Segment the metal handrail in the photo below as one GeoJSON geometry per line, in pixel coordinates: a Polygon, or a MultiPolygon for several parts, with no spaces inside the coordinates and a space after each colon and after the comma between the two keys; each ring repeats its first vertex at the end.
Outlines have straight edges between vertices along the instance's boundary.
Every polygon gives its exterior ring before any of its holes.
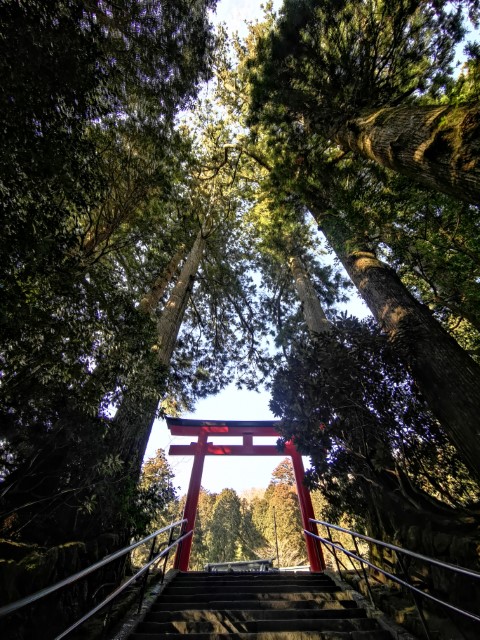
{"type": "Polygon", "coordinates": [[[351,535],[369,542],[374,543],[389,549],[429,563],[437,566],[455,571],[455,572],[475,578],[480,578],[480,572],[474,571],[435,559],[397,546],[389,543],[384,542],[333,524],[311,518],[310,521],[351,535]]]}
{"type": "MultiPolygon", "coordinates": [[[[409,589],[412,593],[412,595],[417,594],[457,613],[465,616],[477,622],[480,622],[480,616],[460,608],[423,591],[406,581],[374,564],[340,545],[336,544],[333,541],[304,529],[304,533],[317,539],[325,545],[342,552],[351,558],[354,558],[362,564],[374,569],[393,581],[409,589]]],[[[402,554],[463,575],[476,579],[480,578],[480,573],[454,565],[396,546],[339,526],[319,520],[310,519],[310,521],[323,526],[328,530],[331,528],[344,533],[351,535],[353,540],[357,538],[394,551],[398,554],[402,554]]],[[[427,636],[429,632],[425,629],[427,636]]]]}
{"type": "Polygon", "coordinates": [[[170,550],[185,539],[193,534],[193,530],[191,530],[181,536],[165,549],[157,555],[150,561],[146,564],[130,578],[125,582],[94,608],[87,613],[54,639],[55,640],[61,640],[78,627],[94,615],[115,598],[133,582],[150,568],[150,566],[169,553],[170,550]]]}
{"type": "MultiPolygon", "coordinates": [[[[106,565],[116,560],[149,541],[164,533],[171,531],[176,527],[187,523],[187,519],[182,519],[150,534],[141,540],[111,554],[90,566],[58,582],[35,593],[0,608],[0,617],[6,616],[67,586],[74,583],[106,565]]],[[[145,564],[132,576],[81,618],[54,639],[60,640],[100,610],[115,598],[149,569],[154,564],[169,553],[171,549],[193,534],[193,529],[180,536],[145,564]]]]}

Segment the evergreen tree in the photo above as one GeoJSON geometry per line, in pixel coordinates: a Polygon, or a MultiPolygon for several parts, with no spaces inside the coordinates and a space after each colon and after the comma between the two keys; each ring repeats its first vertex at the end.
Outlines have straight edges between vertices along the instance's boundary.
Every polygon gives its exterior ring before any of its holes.
{"type": "MultiPolygon", "coordinates": [[[[264,174],[264,191],[271,190],[271,195],[262,197],[296,202],[308,208],[380,325],[387,331],[433,411],[462,455],[472,474],[478,475],[477,437],[478,393],[475,391],[480,384],[480,371],[470,355],[448,336],[427,308],[416,300],[391,269],[376,257],[376,248],[382,241],[381,222],[383,216],[382,209],[375,212],[374,204],[382,199],[377,196],[383,187],[381,171],[375,172],[360,162],[355,162],[325,145],[321,130],[311,130],[304,126],[305,119],[290,118],[288,109],[279,107],[270,111],[271,102],[265,102],[265,108],[259,108],[254,98],[250,107],[255,117],[247,147],[253,157],[259,158],[264,174]],[[365,175],[371,180],[367,191],[355,191],[366,183],[365,175]],[[380,223],[372,224],[370,210],[380,223]]],[[[250,41],[237,49],[242,57],[233,77],[224,70],[225,86],[235,81],[236,94],[241,90],[247,102],[240,107],[234,95],[229,106],[238,116],[244,116],[247,107],[249,82],[256,91],[256,72],[264,62],[262,45],[276,47],[284,29],[289,44],[296,52],[288,64],[301,66],[305,62],[306,74],[309,68],[306,53],[302,59],[303,42],[298,35],[298,24],[302,24],[302,15],[296,20],[287,10],[276,28],[271,17],[262,25],[252,29],[250,41]],[[250,52],[259,41],[257,58],[250,52]],[[251,64],[252,71],[250,75],[245,72],[245,65],[251,64]]],[[[436,38],[440,38],[444,23],[440,15],[418,16],[421,38],[427,38],[420,48],[418,61],[425,55],[425,82],[428,84],[436,73],[426,52],[436,38]],[[440,21],[435,29],[425,28],[430,19],[440,21]]],[[[380,96],[394,94],[394,88],[405,82],[418,82],[418,72],[414,78],[406,58],[402,63],[407,67],[395,75],[395,69],[384,69],[388,77],[383,78],[378,89],[380,96]]],[[[348,30],[341,30],[342,19],[331,16],[319,25],[325,27],[331,17],[333,32],[350,37],[348,30]]],[[[330,104],[323,96],[322,107],[330,118],[339,101],[347,99],[327,93],[334,103],[328,112],[330,104]]],[[[293,96],[279,82],[268,95],[289,98],[293,96]]],[[[362,3],[345,3],[344,12],[357,11],[359,15],[368,10],[362,3]]],[[[379,14],[372,12],[368,19],[378,35],[379,14]]],[[[397,25],[403,24],[406,27],[413,15],[402,14],[397,25]]],[[[412,199],[408,224],[411,228],[416,199],[412,199]]],[[[468,277],[469,287],[476,288],[474,271],[468,277]]],[[[390,10],[378,3],[386,20],[390,10]]],[[[290,73],[279,65],[272,73],[290,73]]],[[[342,49],[348,61],[351,52],[347,46],[342,49]]],[[[397,52],[400,58],[405,54],[408,59],[408,49],[397,52]]],[[[289,232],[287,221],[278,222],[285,225],[285,234],[289,232]]],[[[369,64],[380,64],[374,55],[369,64]]],[[[302,9],[316,3],[302,3],[302,9]]],[[[400,6],[392,7],[392,17],[400,6]]],[[[326,8],[311,11],[329,11],[328,2],[326,8]]],[[[309,22],[305,27],[312,36],[309,22]]],[[[320,48],[320,55],[330,54],[320,48]]],[[[475,208],[470,208],[470,213],[476,215],[475,208]]],[[[441,46],[448,45],[448,36],[441,46]]],[[[378,70],[380,80],[383,67],[378,70]]],[[[360,101],[363,94],[355,94],[360,101]]],[[[345,72],[345,82],[350,76],[345,72]]]]}
{"type": "Polygon", "coordinates": [[[207,538],[209,551],[210,562],[223,562],[236,561],[238,558],[238,553],[239,549],[238,544],[241,526],[241,503],[239,498],[235,491],[231,489],[224,489],[218,494],[213,511],[207,538]]]}
{"type": "Polygon", "coordinates": [[[282,567],[301,565],[306,562],[306,554],[305,543],[297,493],[293,480],[293,468],[289,459],[285,459],[273,470],[271,481],[262,499],[255,500],[253,504],[253,519],[256,526],[262,534],[266,542],[262,549],[263,557],[276,558],[278,543],[278,561],[282,567]]]}
{"type": "Polygon", "coordinates": [[[310,0],[299,3],[286,0],[279,17],[265,36],[259,39],[256,56],[252,61],[253,122],[262,117],[281,129],[287,124],[309,135],[325,158],[336,154],[333,145],[339,145],[344,152],[352,151],[421,183],[478,205],[479,183],[477,156],[479,111],[476,104],[467,105],[431,104],[432,100],[441,94],[449,77],[455,46],[464,36],[460,6],[455,10],[443,3],[371,0],[367,2],[321,2],[310,0]],[[415,99],[420,94],[428,96],[423,102],[415,99]]]}

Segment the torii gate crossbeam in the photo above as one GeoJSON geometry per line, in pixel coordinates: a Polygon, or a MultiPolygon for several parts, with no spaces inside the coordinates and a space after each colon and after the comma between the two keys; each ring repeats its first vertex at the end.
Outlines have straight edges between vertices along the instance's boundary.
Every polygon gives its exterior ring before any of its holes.
{"type": "MultiPolygon", "coordinates": [[[[318,534],[316,525],[310,522],[310,518],[315,518],[310,494],[304,483],[304,470],[302,458],[292,442],[287,442],[284,450],[280,451],[275,445],[261,445],[253,444],[253,437],[281,437],[276,429],[277,421],[213,421],[185,419],[166,417],[167,425],[172,435],[179,436],[197,436],[197,441],[186,445],[170,445],[169,455],[193,455],[194,459],[183,517],[187,519],[189,530],[194,528],[203,471],[205,455],[273,456],[289,455],[292,459],[301,514],[304,529],[313,533],[318,534]],[[208,442],[209,435],[241,437],[243,441],[241,445],[221,445],[208,442]]],[[[306,546],[311,572],[322,572],[326,568],[319,541],[305,534],[306,546]]],[[[175,567],[183,571],[188,569],[192,540],[191,536],[186,539],[178,550],[175,560],[175,567]]]]}

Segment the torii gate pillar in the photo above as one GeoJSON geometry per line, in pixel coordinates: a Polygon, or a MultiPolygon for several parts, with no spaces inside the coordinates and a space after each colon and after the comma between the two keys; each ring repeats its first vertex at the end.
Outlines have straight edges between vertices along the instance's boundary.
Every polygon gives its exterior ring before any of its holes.
{"type": "MultiPolygon", "coordinates": [[[[183,518],[187,520],[187,528],[184,532],[194,528],[198,504],[205,457],[205,446],[207,442],[208,434],[205,432],[200,432],[196,448],[186,501],[185,505],[183,518]]],[[[183,571],[187,571],[188,567],[193,537],[193,533],[181,543],[181,545],[177,551],[174,564],[174,568],[183,571]]]]}
{"type": "MultiPolygon", "coordinates": [[[[289,442],[287,447],[291,456],[293,465],[299,502],[300,506],[303,528],[306,530],[318,535],[317,524],[310,522],[310,518],[314,519],[315,517],[312,503],[310,493],[304,483],[305,474],[302,457],[295,448],[293,444],[289,442]]],[[[318,540],[304,533],[306,542],[307,552],[311,572],[323,572],[325,568],[325,564],[322,550],[318,540]]]]}
{"type": "MultiPolygon", "coordinates": [[[[171,445],[169,455],[195,455],[183,517],[187,520],[187,527],[183,533],[194,529],[204,464],[205,455],[243,455],[254,456],[289,455],[292,459],[303,526],[304,530],[317,534],[317,526],[309,520],[315,517],[310,494],[304,483],[305,476],[302,458],[291,441],[285,444],[285,452],[280,452],[275,445],[253,445],[253,436],[279,437],[274,421],[251,422],[229,421],[209,421],[167,418],[167,425],[173,435],[197,435],[199,440],[188,445],[171,445]],[[208,436],[214,434],[224,436],[243,436],[243,445],[217,445],[208,442],[208,436]]],[[[311,572],[324,572],[325,564],[321,547],[317,539],[305,534],[307,552],[311,572]]],[[[188,567],[193,535],[183,541],[177,550],[174,567],[182,571],[187,571],[188,567]]]]}

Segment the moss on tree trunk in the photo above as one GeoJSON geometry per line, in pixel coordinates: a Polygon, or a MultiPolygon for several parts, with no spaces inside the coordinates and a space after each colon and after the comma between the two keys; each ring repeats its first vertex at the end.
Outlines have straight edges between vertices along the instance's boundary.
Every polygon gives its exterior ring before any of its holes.
{"type": "Polygon", "coordinates": [[[480,473],[480,368],[435,319],[429,309],[419,302],[412,296],[393,270],[377,258],[373,250],[364,243],[358,242],[339,221],[330,216],[322,217],[322,213],[317,210],[316,215],[327,238],[368,307],[408,367],[420,391],[425,398],[431,410],[440,422],[465,463],[478,481],[480,473]]]}
{"type": "Polygon", "coordinates": [[[418,106],[387,107],[366,113],[348,121],[334,135],[335,141],[345,150],[350,150],[429,187],[470,203],[480,204],[480,108],[477,104],[454,107],[446,105],[436,106],[424,105],[418,106]]]}

